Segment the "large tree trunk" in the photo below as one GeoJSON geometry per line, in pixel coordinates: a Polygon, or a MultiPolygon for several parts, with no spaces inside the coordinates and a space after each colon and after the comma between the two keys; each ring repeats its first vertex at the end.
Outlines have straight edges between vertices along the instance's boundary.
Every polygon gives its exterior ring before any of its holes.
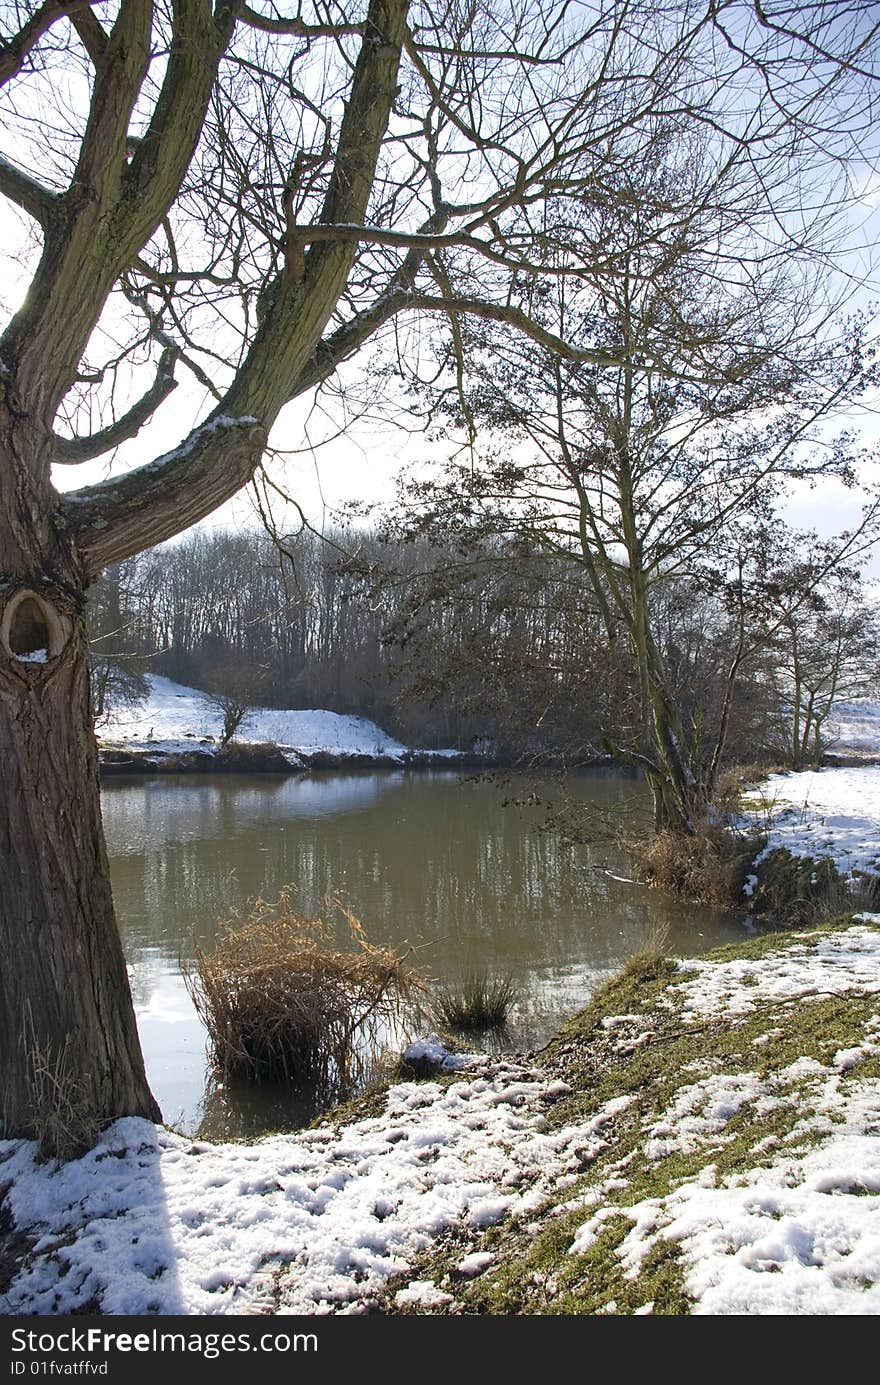
{"type": "MultiPolygon", "coordinates": [[[[25,301],[3,333],[0,373],[0,1021],[0,1110],[7,1134],[39,1134],[45,1148],[65,1152],[89,1143],[100,1123],[126,1114],[159,1117],[144,1074],[121,947],[115,925],[100,817],[95,749],[88,703],[84,591],[104,567],[173,536],[210,513],[252,479],[279,411],[313,382],[316,352],[357,259],[356,238],[297,237],[298,173],[278,206],[287,224],[284,262],[264,282],[265,315],[252,335],[228,391],[211,414],[170,452],[117,478],[59,497],[51,483],[52,463],[101,456],[136,432],[173,387],[167,340],[154,385],[113,424],[74,442],[52,434],[60,406],[80,379],[84,354],[114,285],[126,276],[179,197],[241,7],[198,0],[173,5],[173,36],[157,93],[149,54],[156,41],[152,4],[129,0],[119,6],[111,31],[85,44],[98,69],[72,182],[57,194],[7,162],[3,185],[43,228],[43,252],[25,301]]],[[[370,0],[357,59],[334,140],[318,221],[323,226],[358,227],[365,221],[395,99],[408,0],[370,0]]],[[[359,344],[347,322],[341,342],[322,357],[321,379],[359,344]]],[[[419,259],[405,262],[390,284],[408,294],[419,259]]],[[[369,335],[382,315],[360,322],[369,335]]],[[[384,313],[394,295],[383,293],[377,303],[384,313]]]]}
{"type": "Polygon", "coordinates": [[[119,935],[114,914],[100,811],[96,748],[90,713],[84,598],[72,585],[34,580],[7,582],[0,592],[0,874],[0,1050],[3,1056],[3,1087],[0,1098],[4,1135],[38,1137],[46,1152],[68,1156],[89,1146],[101,1125],[123,1114],[162,1119],[146,1080],[119,935]]]}

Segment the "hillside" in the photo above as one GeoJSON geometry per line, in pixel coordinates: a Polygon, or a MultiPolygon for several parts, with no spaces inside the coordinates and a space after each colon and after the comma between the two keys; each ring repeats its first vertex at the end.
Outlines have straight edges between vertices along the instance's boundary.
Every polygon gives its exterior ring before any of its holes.
{"type": "MultiPolygon", "coordinates": [[[[99,743],[106,752],[115,749],[159,755],[176,755],[197,750],[203,754],[213,754],[219,746],[223,716],[206,693],[154,674],[147,675],[150,692],[146,702],[134,708],[118,707],[97,728],[99,743]]],[[[284,710],[256,707],[237,731],[236,741],[243,745],[269,743],[277,745],[292,764],[320,754],[345,759],[363,757],[402,762],[412,752],[369,719],[322,710],[284,710]]],[[[454,751],[418,752],[442,758],[456,755],[454,751]]]]}

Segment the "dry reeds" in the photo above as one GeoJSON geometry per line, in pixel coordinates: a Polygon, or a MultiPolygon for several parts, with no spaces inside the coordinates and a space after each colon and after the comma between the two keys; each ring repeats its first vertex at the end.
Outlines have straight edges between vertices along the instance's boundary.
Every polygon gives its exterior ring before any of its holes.
{"type": "Polygon", "coordinates": [[[223,1075],[258,1082],[283,1080],[316,1087],[337,1096],[351,1089],[368,1055],[369,1047],[388,1026],[401,1024],[421,993],[422,983],[404,957],[370,944],[356,918],[339,905],[349,926],[353,947],[348,952],[339,948],[333,927],[321,920],[305,918],[292,907],[288,890],[274,906],[260,900],[249,903],[247,916],[226,921],[211,955],[197,949],[195,970],[187,975],[187,986],[209,1035],[213,1064],[223,1075]]]}
{"type": "Polygon", "coordinates": [[[742,837],[720,824],[711,824],[692,835],[670,829],[659,832],[646,840],[625,842],[626,847],[635,860],[640,877],[647,884],[679,895],[690,900],[730,909],[741,903],[741,892],[746,873],[757,849],[755,841],[742,837]]]}

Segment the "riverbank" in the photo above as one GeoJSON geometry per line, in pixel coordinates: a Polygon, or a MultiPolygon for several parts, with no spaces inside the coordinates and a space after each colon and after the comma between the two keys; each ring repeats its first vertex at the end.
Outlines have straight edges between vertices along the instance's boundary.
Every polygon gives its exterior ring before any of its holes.
{"type": "Polygon", "coordinates": [[[133,707],[117,707],[97,728],[101,774],[217,773],[297,773],[308,770],[420,767],[441,768],[486,763],[486,758],[450,749],[419,749],[405,746],[368,718],[315,709],[288,710],[254,707],[245,714],[234,741],[222,746],[223,713],[206,693],[151,673],[147,678],[150,693],[145,702],[133,707]]]}
{"type": "Polygon", "coordinates": [[[19,1141],[0,1145],[9,1282],[0,1286],[6,1313],[498,1312],[503,1313],[874,1313],[880,1309],[880,917],[874,915],[808,931],[761,937],[682,963],[646,953],[634,961],[533,1059],[475,1057],[467,1069],[433,1080],[393,1084],[303,1133],[246,1144],[214,1145],[181,1137],[138,1120],[118,1121],[89,1155],[62,1168],[36,1164],[33,1146],[19,1141]]]}
{"type": "Polygon", "coordinates": [[[483,770],[498,768],[525,768],[538,773],[562,769],[580,769],[612,766],[612,757],[587,746],[579,753],[537,749],[526,765],[499,752],[493,740],[477,738],[468,748],[433,748],[405,746],[368,718],[316,709],[251,708],[227,747],[222,745],[223,715],[207,693],[150,673],[148,699],[133,707],[117,707],[96,726],[101,776],[206,773],[252,773],[295,774],[310,771],[381,769],[483,770]]]}
{"type": "Polygon", "coordinates": [[[836,753],[837,764],[806,771],[773,774],[744,795],[740,829],[761,838],[761,846],[745,876],[744,896],[755,915],[766,914],[784,923],[811,921],[857,907],[875,908],[880,897],[880,740],[880,705],[866,702],[849,708],[850,722],[842,722],[836,753]]]}

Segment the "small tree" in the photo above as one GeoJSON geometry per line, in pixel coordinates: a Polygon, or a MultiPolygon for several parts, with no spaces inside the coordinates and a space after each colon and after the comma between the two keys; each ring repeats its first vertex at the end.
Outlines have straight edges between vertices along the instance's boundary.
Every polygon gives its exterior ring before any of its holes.
{"type": "MultiPolygon", "coordinates": [[[[720,183],[717,165],[701,138],[690,145],[674,126],[657,136],[652,161],[635,173],[618,155],[614,197],[583,201],[574,220],[570,202],[556,233],[573,255],[575,243],[606,246],[608,260],[523,285],[521,291],[549,332],[594,353],[590,363],[477,323],[460,329],[461,370],[445,406],[472,433],[472,454],[441,482],[431,479],[412,487],[417,532],[467,534],[478,543],[497,535],[570,565],[603,625],[608,666],[622,673],[630,690],[623,718],[609,718],[605,740],[611,752],[643,768],[654,795],[656,825],[691,832],[709,812],[737,679],[750,650],[767,639],[765,623],[749,628],[749,568],[759,561],[752,535],[771,525],[774,506],[792,480],[834,478],[853,485],[860,455],[847,437],[829,448],[820,433],[838,409],[877,381],[865,324],[857,320],[822,338],[797,265],[767,260],[754,245],[747,257],[756,186],[740,169],[720,183]],[[733,639],[716,726],[689,714],[663,628],[668,592],[677,584],[727,602],[733,639]],[[749,273],[729,273],[732,241],[749,273]]],[[[841,540],[840,561],[875,532],[879,506],[874,505],[859,532],[841,540]]],[[[796,611],[804,595],[789,589],[789,603],[796,611]]]]}
{"type": "Polygon", "coordinates": [[[266,670],[242,665],[221,665],[214,668],[207,681],[207,690],[210,703],[222,716],[221,748],[225,748],[238,732],[252,717],[260,699],[261,691],[265,684],[266,670]]]}

